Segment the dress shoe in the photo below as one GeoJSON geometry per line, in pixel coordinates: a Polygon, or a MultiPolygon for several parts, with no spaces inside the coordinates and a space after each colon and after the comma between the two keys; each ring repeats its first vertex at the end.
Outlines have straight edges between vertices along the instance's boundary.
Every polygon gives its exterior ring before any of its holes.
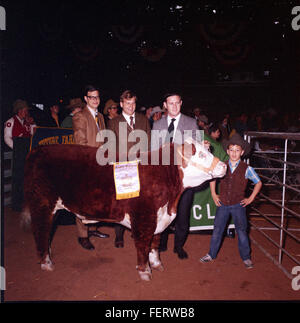
{"type": "Polygon", "coordinates": [[[119,241],[115,240],[114,244],[116,248],[123,248],[124,246],[124,241],[120,241],[119,239],[119,241]]]}
{"type": "Polygon", "coordinates": [[[159,245],[158,250],[159,252],[163,252],[167,251],[167,245],[159,245]]]}
{"type": "Polygon", "coordinates": [[[233,238],[231,239],[235,238],[235,230],[233,229],[228,229],[226,233],[226,237],[233,238]]]}
{"type": "Polygon", "coordinates": [[[97,230],[93,230],[95,231],[89,231],[89,237],[92,236],[100,238],[109,238],[109,234],[106,234],[101,232],[97,230]]]}
{"type": "Polygon", "coordinates": [[[174,253],[178,253],[177,254],[180,259],[184,259],[188,258],[188,255],[186,251],[181,247],[174,247],[174,253]]]}
{"type": "Polygon", "coordinates": [[[96,249],[95,248],[91,242],[90,242],[89,238],[83,238],[79,237],[78,240],[79,244],[85,249],[90,250],[96,249]]]}

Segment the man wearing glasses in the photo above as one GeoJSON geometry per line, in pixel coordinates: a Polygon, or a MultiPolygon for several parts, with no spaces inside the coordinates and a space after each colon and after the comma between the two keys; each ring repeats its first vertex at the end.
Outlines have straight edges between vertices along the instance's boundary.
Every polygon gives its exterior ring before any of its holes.
{"type": "Polygon", "coordinates": [[[88,85],[85,90],[84,100],[87,103],[85,108],[80,112],[73,116],[73,120],[74,140],[76,144],[93,146],[94,147],[99,147],[101,143],[96,141],[96,137],[99,130],[105,129],[105,124],[103,116],[98,110],[98,106],[100,105],[100,101],[99,90],[95,87],[91,85],[88,85]]]}
{"type": "MultiPolygon", "coordinates": [[[[96,141],[97,133],[101,130],[105,129],[105,124],[103,116],[98,110],[100,103],[99,89],[91,85],[85,87],[84,98],[86,105],[83,110],[77,113],[73,117],[73,122],[74,140],[75,144],[86,145],[94,147],[99,147],[101,143],[96,141]]],[[[92,236],[103,238],[109,237],[109,235],[99,232],[101,231],[93,230],[89,231],[87,226],[83,224],[81,220],[76,217],[76,223],[78,231],[78,240],[81,246],[86,249],[90,250],[94,249],[94,245],[90,242],[89,237],[92,236]]]]}

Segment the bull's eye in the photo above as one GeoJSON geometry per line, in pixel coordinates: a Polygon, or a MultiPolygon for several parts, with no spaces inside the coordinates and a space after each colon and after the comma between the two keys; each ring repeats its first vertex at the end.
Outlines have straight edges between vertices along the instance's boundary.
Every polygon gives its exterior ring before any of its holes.
{"type": "Polygon", "coordinates": [[[206,158],[206,154],[200,151],[199,154],[199,158],[202,159],[206,158]]]}
{"type": "Polygon", "coordinates": [[[208,140],[204,140],[203,143],[205,149],[209,151],[210,151],[210,146],[211,146],[209,141],[208,140]]]}

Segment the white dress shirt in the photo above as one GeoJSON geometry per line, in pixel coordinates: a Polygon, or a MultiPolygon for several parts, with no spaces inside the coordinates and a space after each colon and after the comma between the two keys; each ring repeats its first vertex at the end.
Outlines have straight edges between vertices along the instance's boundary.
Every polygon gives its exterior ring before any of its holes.
{"type": "Polygon", "coordinates": [[[91,108],[87,105],[87,107],[94,118],[96,118],[97,114],[98,116],[98,111],[91,108]]]}
{"type": "Polygon", "coordinates": [[[135,124],[135,113],[132,115],[131,116],[125,113],[124,112],[123,110],[122,113],[122,114],[130,127],[130,121],[131,121],[130,117],[133,117],[133,124],[135,124]]]}
{"type": "Polygon", "coordinates": [[[169,127],[172,121],[172,119],[175,119],[174,124],[174,133],[173,138],[175,138],[176,130],[178,126],[179,121],[181,114],[180,112],[176,117],[170,117],[168,114],[167,118],[168,126],[169,127]]]}

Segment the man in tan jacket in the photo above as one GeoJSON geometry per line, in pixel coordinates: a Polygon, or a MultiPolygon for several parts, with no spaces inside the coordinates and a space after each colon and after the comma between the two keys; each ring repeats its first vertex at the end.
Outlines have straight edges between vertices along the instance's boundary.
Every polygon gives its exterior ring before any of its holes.
{"type": "MultiPolygon", "coordinates": [[[[95,87],[89,84],[85,89],[85,94],[84,99],[87,104],[86,105],[83,110],[77,113],[73,117],[73,121],[74,141],[76,144],[92,146],[93,147],[99,147],[101,143],[96,141],[97,134],[100,130],[105,129],[105,124],[103,116],[98,110],[100,102],[99,90],[95,87]]],[[[89,232],[88,228],[80,219],[76,218],[76,223],[78,231],[78,240],[82,247],[89,250],[94,249],[94,247],[89,239],[90,236],[94,236],[102,238],[106,238],[110,236],[101,232],[96,230],[90,231],[89,232]]]]}

